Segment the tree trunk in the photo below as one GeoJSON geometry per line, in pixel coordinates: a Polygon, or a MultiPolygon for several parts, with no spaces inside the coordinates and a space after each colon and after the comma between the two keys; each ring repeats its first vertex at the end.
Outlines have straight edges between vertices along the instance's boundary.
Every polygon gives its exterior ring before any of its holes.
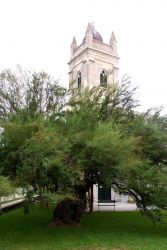
{"type": "Polygon", "coordinates": [[[72,225],[76,226],[80,224],[82,218],[86,207],[86,193],[83,187],[77,187],[76,191],[77,197],[76,199],[67,198],[64,200],[58,203],[53,213],[53,221],[48,225],[51,226],[57,226],[68,225],[72,225]]]}
{"type": "Polygon", "coordinates": [[[88,192],[88,198],[89,212],[92,213],[93,213],[93,186],[92,184],[88,192]]]}
{"type": "Polygon", "coordinates": [[[90,202],[91,200],[90,205],[91,205],[90,208],[90,213],[93,213],[93,186],[92,184],[90,189],[91,191],[91,196],[90,197],[91,199],[90,202]]]}
{"type": "Polygon", "coordinates": [[[76,226],[80,224],[84,212],[84,208],[83,201],[77,200],[73,200],[68,198],[60,202],[55,209],[53,215],[53,221],[48,225],[53,226],[59,226],[68,225],[72,225],[76,226]]]}

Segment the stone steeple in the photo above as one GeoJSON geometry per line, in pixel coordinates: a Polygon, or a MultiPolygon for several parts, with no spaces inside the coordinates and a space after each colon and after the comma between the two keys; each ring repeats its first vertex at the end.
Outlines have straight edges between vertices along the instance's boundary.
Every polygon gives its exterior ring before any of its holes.
{"type": "Polygon", "coordinates": [[[68,64],[70,69],[69,78],[70,88],[75,88],[79,87],[83,88],[87,87],[100,86],[98,85],[105,86],[114,83],[118,81],[118,64],[119,58],[117,54],[117,43],[114,32],[111,33],[110,41],[109,44],[104,43],[102,38],[98,31],[95,28],[93,24],[88,23],[86,31],[82,42],[78,47],[74,36],[71,46],[71,58],[68,64]]]}

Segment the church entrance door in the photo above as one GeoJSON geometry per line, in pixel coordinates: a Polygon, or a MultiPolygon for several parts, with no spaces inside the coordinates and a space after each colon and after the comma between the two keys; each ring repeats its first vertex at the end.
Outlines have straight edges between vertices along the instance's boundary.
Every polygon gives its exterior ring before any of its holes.
{"type": "Polygon", "coordinates": [[[98,188],[98,200],[102,202],[111,200],[111,188],[107,188],[102,186],[103,185],[99,185],[98,188]]]}

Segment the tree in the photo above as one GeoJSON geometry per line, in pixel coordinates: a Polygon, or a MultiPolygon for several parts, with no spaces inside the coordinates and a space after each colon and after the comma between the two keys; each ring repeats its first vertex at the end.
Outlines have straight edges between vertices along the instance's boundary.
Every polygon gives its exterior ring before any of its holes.
{"type": "Polygon", "coordinates": [[[58,85],[58,82],[51,78],[47,73],[43,72],[38,73],[34,72],[29,72],[22,70],[19,65],[16,72],[12,72],[10,69],[4,70],[0,73],[0,116],[1,120],[5,120],[10,119],[13,114],[23,113],[24,117],[28,113],[32,117],[39,113],[46,117],[55,117],[63,112],[66,93],[66,89],[58,85]]]}
{"type": "Polygon", "coordinates": [[[14,193],[15,189],[14,186],[8,178],[3,176],[0,176],[0,198],[3,196],[7,196],[14,193]]]}
{"type": "Polygon", "coordinates": [[[2,197],[8,196],[12,194],[16,191],[14,186],[12,182],[6,177],[0,175],[0,213],[1,211],[1,201],[2,197]]]}
{"type": "Polygon", "coordinates": [[[93,184],[102,182],[106,185],[112,186],[121,193],[130,195],[135,201],[140,211],[150,217],[154,223],[160,218],[160,210],[166,208],[167,200],[166,176],[167,150],[166,146],[167,144],[166,127],[165,123],[166,119],[159,116],[157,112],[151,114],[147,112],[143,115],[139,114],[134,111],[135,104],[128,105],[129,94],[125,91],[124,102],[122,105],[118,98],[116,103],[112,105],[112,97],[109,102],[104,98],[114,95],[111,89],[104,90],[93,89],[80,92],[72,98],[72,109],[66,117],[65,129],[67,138],[69,135],[72,145],[72,155],[73,163],[80,166],[83,171],[82,192],[89,191],[93,184]],[[125,108],[126,104],[128,108],[125,108]]]}
{"type": "Polygon", "coordinates": [[[136,152],[140,159],[140,164],[134,168],[130,169],[128,168],[122,169],[122,176],[119,181],[115,185],[120,189],[124,190],[124,192],[128,194],[134,198],[140,210],[146,214],[151,217],[154,223],[156,222],[155,220],[159,214],[160,209],[166,208],[167,201],[166,197],[167,191],[166,181],[167,166],[167,147],[166,149],[167,141],[167,134],[164,126],[166,119],[162,119],[156,112],[153,114],[147,113],[143,115],[139,115],[135,117],[135,118],[128,128],[127,132],[134,136],[138,138],[138,144],[136,150],[136,152]]]}
{"type": "Polygon", "coordinates": [[[0,141],[0,167],[4,175],[5,175],[12,179],[17,181],[17,184],[28,188],[30,185],[41,194],[44,188],[56,192],[63,183],[72,182],[69,179],[69,173],[71,170],[64,168],[63,159],[60,162],[61,155],[67,148],[61,139],[51,125],[51,121],[58,120],[59,116],[63,116],[66,103],[66,96],[67,91],[63,88],[59,86],[57,82],[52,79],[44,72],[37,73],[25,72],[19,66],[16,72],[12,72],[9,70],[5,70],[0,73],[0,126],[2,130],[0,141]],[[57,147],[61,147],[64,151],[60,154],[61,150],[57,147]]]}
{"type": "MultiPolygon", "coordinates": [[[[1,125],[2,130],[0,144],[0,165],[3,175],[8,176],[22,186],[30,186],[40,194],[41,200],[45,197],[57,195],[61,196],[54,213],[53,224],[79,224],[83,214],[87,192],[91,193],[90,198],[92,202],[92,189],[94,183],[103,183],[107,186],[112,186],[121,193],[125,193],[134,198],[140,210],[154,220],[159,214],[159,210],[165,208],[167,203],[166,176],[166,162],[167,157],[165,121],[156,112],[153,116],[148,112],[144,115],[135,112],[136,103],[135,96],[135,88],[131,88],[129,79],[124,79],[121,85],[115,84],[107,88],[95,88],[82,90],[73,90],[69,92],[60,87],[56,83],[51,81],[50,77],[43,73],[29,74],[25,82],[9,72],[1,75],[0,81],[2,88],[0,95],[2,102],[0,109],[1,113],[1,125]],[[24,98],[20,99],[21,93],[24,98]]],[[[90,201],[91,210],[92,205],[90,201]]]]}

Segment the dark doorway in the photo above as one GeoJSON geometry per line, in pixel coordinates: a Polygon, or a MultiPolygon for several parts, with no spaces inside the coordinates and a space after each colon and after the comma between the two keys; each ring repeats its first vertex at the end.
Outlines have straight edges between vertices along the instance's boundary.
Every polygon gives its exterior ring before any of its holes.
{"type": "Polygon", "coordinates": [[[103,185],[98,185],[98,200],[101,201],[107,201],[111,200],[111,188],[107,188],[102,186],[103,185]]]}

